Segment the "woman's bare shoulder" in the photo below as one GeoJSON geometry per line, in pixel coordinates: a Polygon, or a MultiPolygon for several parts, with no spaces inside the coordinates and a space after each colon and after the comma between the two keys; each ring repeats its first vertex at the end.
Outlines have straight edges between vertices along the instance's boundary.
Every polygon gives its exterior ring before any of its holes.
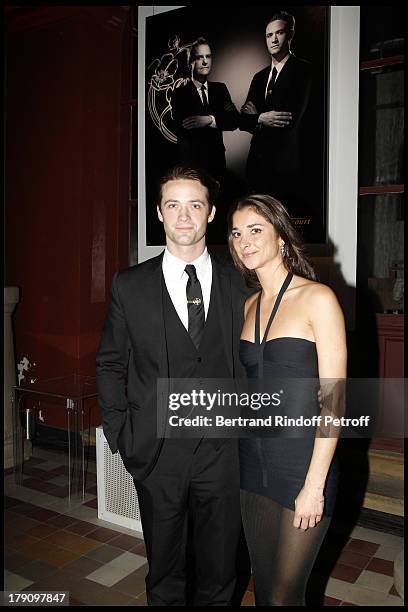
{"type": "Polygon", "coordinates": [[[342,311],[335,293],[329,286],[319,282],[313,281],[306,281],[300,288],[299,300],[311,319],[309,320],[315,320],[318,318],[329,316],[330,317],[342,311]]]}

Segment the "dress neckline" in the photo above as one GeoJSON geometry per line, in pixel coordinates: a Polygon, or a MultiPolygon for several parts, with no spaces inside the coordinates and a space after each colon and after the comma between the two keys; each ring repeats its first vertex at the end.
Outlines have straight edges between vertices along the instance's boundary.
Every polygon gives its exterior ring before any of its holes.
{"type": "MultiPolygon", "coordinates": [[[[305,338],[300,337],[284,336],[280,336],[282,337],[277,337],[269,339],[264,342],[265,345],[270,343],[273,342],[281,340],[293,340],[306,342],[315,346],[316,342],[305,338]]],[[[251,345],[256,345],[256,343],[249,340],[244,339],[240,339],[240,342],[245,342],[251,345]]]]}
{"type": "Polygon", "coordinates": [[[262,290],[257,299],[256,313],[255,322],[255,344],[261,347],[265,345],[268,334],[273,321],[282,299],[283,295],[288,287],[293,277],[293,273],[289,272],[288,273],[280,289],[271,313],[263,336],[262,341],[260,341],[260,311],[262,290]]]}

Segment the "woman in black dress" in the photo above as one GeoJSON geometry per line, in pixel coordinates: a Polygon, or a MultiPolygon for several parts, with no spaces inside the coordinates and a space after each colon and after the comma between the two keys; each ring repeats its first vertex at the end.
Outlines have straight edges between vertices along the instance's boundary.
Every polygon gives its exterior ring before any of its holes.
{"type": "MultiPolygon", "coordinates": [[[[344,320],[338,301],[330,288],[317,282],[312,266],[304,256],[301,241],[286,210],[280,202],[267,195],[255,195],[240,199],[229,214],[229,246],[234,261],[248,282],[261,289],[247,300],[245,307],[245,320],[241,336],[240,357],[249,378],[290,379],[291,397],[296,397],[296,415],[304,410],[310,417],[310,402],[315,403],[317,414],[326,407],[325,398],[329,395],[334,402],[329,409],[339,413],[346,372],[346,346],[344,320]],[[315,380],[322,390],[320,407],[316,394],[296,392],[304,379],[315,380]]],[[[240,440],[241,484],[241,502],[243,521],[251,562],[257,606],[305,605],[305,590],[312,567],[329,525],[337,490],[337,466],[335,455],[338,431],[327,433],[318,428],[308,437],[290,437],[248,438],[240,440]]]]}

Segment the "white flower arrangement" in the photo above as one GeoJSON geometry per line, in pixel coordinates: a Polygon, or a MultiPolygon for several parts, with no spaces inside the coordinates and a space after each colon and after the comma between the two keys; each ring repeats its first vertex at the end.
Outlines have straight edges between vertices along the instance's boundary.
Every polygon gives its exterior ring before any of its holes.
{"type": "MultiPolygon", "coordinates": [[[[36,366],[36,363],[31,364],[27,356],[24,356],[22,360],[17,364],[18,374],[18,382],[19,386],[25,379],[25,376],[23,372],[28,370],[36,366]]],[[[36,380],[36,379],[31,378],[29,383],[33,384],[36,380]]]]}

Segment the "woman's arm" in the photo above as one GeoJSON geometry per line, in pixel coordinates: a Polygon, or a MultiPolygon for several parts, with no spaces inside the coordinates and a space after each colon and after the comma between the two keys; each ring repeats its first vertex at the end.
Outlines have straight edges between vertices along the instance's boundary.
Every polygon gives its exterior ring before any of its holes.
{"type": "MultiPolygon", "coordinates": [[[[347,359],[346,338],[343,314],[336,298],[331,289],[320,284],[310,286],[306,298],[308,317],[314,333],[318,357],[319,377],[321,382],[323,407],[322,412],[326,411],[325,400],[329,395],[337,403],[342,404],[347,359]]],[[[295,502],[295,510],[294,527],[305,529],[315,526],[321,519],[324,507],[324,501],[323,492],[329,468],[333,458],[338,438],[338,434],[331,437],[321,437],[318,430],[315,440],[313,453],[304,485],[295,502]]],[[[342,407],[337,405],[331,407],[339,417],[338,411],[342,407]]]]}

